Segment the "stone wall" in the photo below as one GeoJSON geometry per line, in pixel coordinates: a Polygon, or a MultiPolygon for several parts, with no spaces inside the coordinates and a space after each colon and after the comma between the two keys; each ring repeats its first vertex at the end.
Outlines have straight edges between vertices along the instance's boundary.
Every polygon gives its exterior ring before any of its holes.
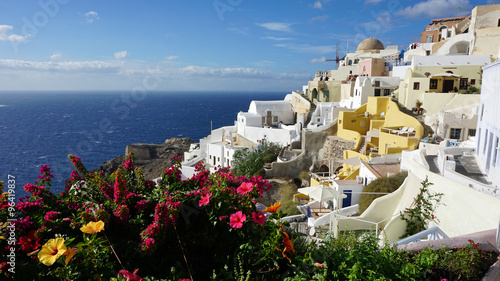
{"type": "Polygon", "coordinates": [[[334,171],[343,164],[337,161],[343,159],[343,152],[346,150],[351,150],[355,148],[355,142],[353,141],[346,140],[342,138],[335,136],[328,136],[325,141],[323,148],[319,151],[320,163],[321,166],[324,165],[328,167],[333,171],[334,171]],[[330,163],[334,166],[330,167],[330,163]]]}
{"type": "Polygon", "coordinates": [[[297,178],[301,171],[311,171],[319,167],[319,151],[324,145],[325,141],[329,135],[334,135],[338,124],[334,123],[321,130],[309,131],[303,129],[302,136],[302,151],[295,159],[285,162],[273,162],[271,169],[266,169],[266,177],[278,177],[297,178]]]}

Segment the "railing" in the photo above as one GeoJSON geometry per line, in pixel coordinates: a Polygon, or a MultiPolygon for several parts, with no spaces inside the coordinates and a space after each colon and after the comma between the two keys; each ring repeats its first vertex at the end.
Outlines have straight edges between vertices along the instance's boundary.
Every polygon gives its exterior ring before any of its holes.
{"type": "MultiPolygon", "coordinates": [[[[381,226],[386,226],[382,223],[391,219],[396,216],[398,216],[401,214],[395,214],[382,220],[377,222],[361,219],[358,217],[349,217],[342,215],[333,213],[330,217],[331,220],[330,225],[330,232],[333,232],[334,237],[337,238],[338,234],[341,230],[339,227],[340,219],[346,220],[350,220],[360,222],[361,224],[365,224],[370,227],[363,227],[361,229],[359,224],[354,230],[364,230],[373,231],[376,236],[383,230],[381,226]]],[[[348,227],[346,230],[350,230],[348,227]]]]}
{"type": "Polygon", "coordinates": [[[429,241],[443,239],[448,237],[437,225],[426,230],[420,232],[416,234],[401,240],[391,245],[394,245],[392,246],[399,245],[403,245],[421,241],[429,241]]]}

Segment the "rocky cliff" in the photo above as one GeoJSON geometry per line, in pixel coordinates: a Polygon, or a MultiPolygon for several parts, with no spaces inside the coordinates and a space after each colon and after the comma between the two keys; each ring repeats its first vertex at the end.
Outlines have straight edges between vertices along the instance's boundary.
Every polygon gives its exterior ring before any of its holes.
{"type": "Polygon", "coordinates": [[[182,156],[185,152],[189,150],[190,144],[195,143],[190,138],[186,137],[187,138],[174,138],[168,139],[162,144],[151,144],[137,143],[128,145],[125,150],[125,154],[114,158],[105,162],[100,168],[96,169],[102,171],[107,175],[111,174],[119,168],[123,170],[123,163],[129,153],[133,152],[136,158],[135,165],[136,168],[141,168],[143,172],[145,179],[150,180],[159,177],[164,170],[174,164],[173,157],[178,156],[182,156]]]}

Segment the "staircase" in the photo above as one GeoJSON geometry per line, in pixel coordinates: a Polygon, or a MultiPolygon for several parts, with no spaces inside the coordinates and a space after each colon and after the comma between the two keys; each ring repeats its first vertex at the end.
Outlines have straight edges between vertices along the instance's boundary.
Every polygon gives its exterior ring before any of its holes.
{"type": "Polygon", "coordinates": [[[366,155],[366,147],[367,149],[366,137],[364,136],[362,136],[361,142],[359,147],[357,151],[357,152],[361,154],[366,155]]]}
{"type": "Polygon", "coordinates": [[[306,119],[306,124],[309,124],[311,120],[312,116],[312,115],[316,109],[317,106],[313,103],[306,97],[305,97],[310,103],[310,109],[308,115],[306,119]]]}

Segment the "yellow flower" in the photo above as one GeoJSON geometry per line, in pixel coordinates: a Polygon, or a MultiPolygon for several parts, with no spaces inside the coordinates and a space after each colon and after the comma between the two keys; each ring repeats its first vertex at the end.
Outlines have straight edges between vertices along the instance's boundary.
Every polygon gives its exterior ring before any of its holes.
{"type": "Polygon", "coordinates": [[[100,221],[96,222],[90,222],[84,226],[80,228],[81,231],[85,233],[91,234],[99,232],[103,230],[104,230],[104,223],[103,221],[100,221]]]}
{"type": "Polygon", "coordinates": [[[64,245],[65,240],[62,238],[58,238],[54,239],[50,239],[46,244],[42,246],[42,248],[38,254],[38,258],[40,262],[47,266],[50,266],[55,263],[58,258],[66,252],[67,248],[65,244],[64,245]]]}
{"type": "Polygon", "coordinates": [[[66,257],[65,262],[66,266],[73,257],[76,253],[76,248],[68,248],[66,252],[64,254],[66,257]]]}

